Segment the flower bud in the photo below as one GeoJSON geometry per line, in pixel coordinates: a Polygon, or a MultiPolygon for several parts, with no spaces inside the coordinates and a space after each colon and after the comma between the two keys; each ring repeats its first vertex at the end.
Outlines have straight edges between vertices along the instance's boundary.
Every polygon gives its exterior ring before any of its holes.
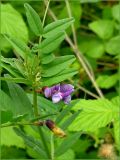
{"type": "Polygon", "coordinates": [[[65,132],[60,128],[56,126],[54,122],[51,120],[46,120],[46,126],[56,135],[60,137],[61,137],[61,138],[66,136],[65,132]]]}

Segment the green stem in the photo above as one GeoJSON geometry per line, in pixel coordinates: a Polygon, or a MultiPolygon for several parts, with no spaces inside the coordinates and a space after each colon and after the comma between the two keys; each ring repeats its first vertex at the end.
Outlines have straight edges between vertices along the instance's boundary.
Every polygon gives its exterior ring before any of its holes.
{"type": "Polygon", "coordinates": [[[17,122],[13,123],[5,124],[1,125],[1,128],[6,127],[14,126],[19,125],[36,125],[34,123],[28,122],[24,123],[20,122],[17,122]]]}
{"type": "Polygon", "coordinates": [[[51,135],[51,160],[54,160],[55,156],[54,158],[54,136],[52,132],[51,135]]]}
{"type": "Polygon", "coordinates": [[[37,94],[35,90],[35,87],[33,90],[33,103],[34,113],[35,117],[38,117],[39,116],[37,104],[37,94]]]}

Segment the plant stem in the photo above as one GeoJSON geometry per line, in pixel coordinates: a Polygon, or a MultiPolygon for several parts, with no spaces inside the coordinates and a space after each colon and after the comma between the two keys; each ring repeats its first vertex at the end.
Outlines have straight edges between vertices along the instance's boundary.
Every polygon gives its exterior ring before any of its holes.
{"type": "MultiPolygon", "coordinates": [[[[72,29],[74,42],[75,46],[77,46],[77,38],[74,24],[72,24],[71,27],[72,29]]],[[[68,12],[69,17],[71,18],[72,16],[71,10],[69,2],[69,0],[65,0],[66,5],[68,12]]]]}
{"type": "Polygon", "coordinates": [[[37,94],[35,88],[33,90],[33,103],[34,113],[35,117],[38,117],[39,116],[37,104],[37,94]]]}
{"type": "Polygon", "coordinates": [[[54,160],[54,136],[52,132],[51,135],[51,160],[54,160]]]}

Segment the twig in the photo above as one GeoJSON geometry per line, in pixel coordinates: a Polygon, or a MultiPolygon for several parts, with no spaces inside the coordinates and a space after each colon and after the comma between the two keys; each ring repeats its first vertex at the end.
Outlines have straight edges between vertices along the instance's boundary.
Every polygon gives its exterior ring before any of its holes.
{"type": "MultiPolygon", "coordinates": [[[[83,91],[89,95],[93,97],[98,99],[100,97],[98,96],[85,88],[78,84],[75,85],[79,88],[77,89],[79,89],[83,91]]],[[[74,81],[70,80],[71,83],[74,83],[72,82],[74,81]]]]}
{"type": "MultiPolygon", "coordinates": [[[[69,44],[73,50],[75,55],[77,58],[79,62],[79,64],[80,62],[86,72],[91,81],[97,92],[100,97],[104,97],[102,92],[98,86],[94,78],[91,74],[86,64],[83,60],[83,56],[81,52],[80,50],[79,52],[79,50],[72,42],[68,35],[66,33],[66,39],[65,37],[66,40],[69,44]]],[[[50,8],[49,7],[48,11],[51,16],[54,20],[57,20],[57,18],[50,8]]],[[[44,1],[44,2],[46,6],[46,1],[44,1]]]]}
{"type": "MultiPolygon", "coordinates": [[[[74,24],[71,25],[71,26],[73,34],[73,37],[75,46],[77,46],[77,38],[74,24]]],[[[65,0],[67,9],[68,10],[68,14],[70,18],[72,17],[70,5],[68,0],[65,0]]]]}

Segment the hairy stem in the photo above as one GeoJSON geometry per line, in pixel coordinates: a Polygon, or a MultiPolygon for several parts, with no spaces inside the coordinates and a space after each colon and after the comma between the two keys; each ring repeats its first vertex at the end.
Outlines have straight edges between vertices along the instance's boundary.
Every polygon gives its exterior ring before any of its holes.
{"type": "Polygon", "coordinates": [[[38,117],[39,116],[37,104],[37,94],[35,88],[33,90],[33,103],[34,113],[35,117],[38,117]]]}

